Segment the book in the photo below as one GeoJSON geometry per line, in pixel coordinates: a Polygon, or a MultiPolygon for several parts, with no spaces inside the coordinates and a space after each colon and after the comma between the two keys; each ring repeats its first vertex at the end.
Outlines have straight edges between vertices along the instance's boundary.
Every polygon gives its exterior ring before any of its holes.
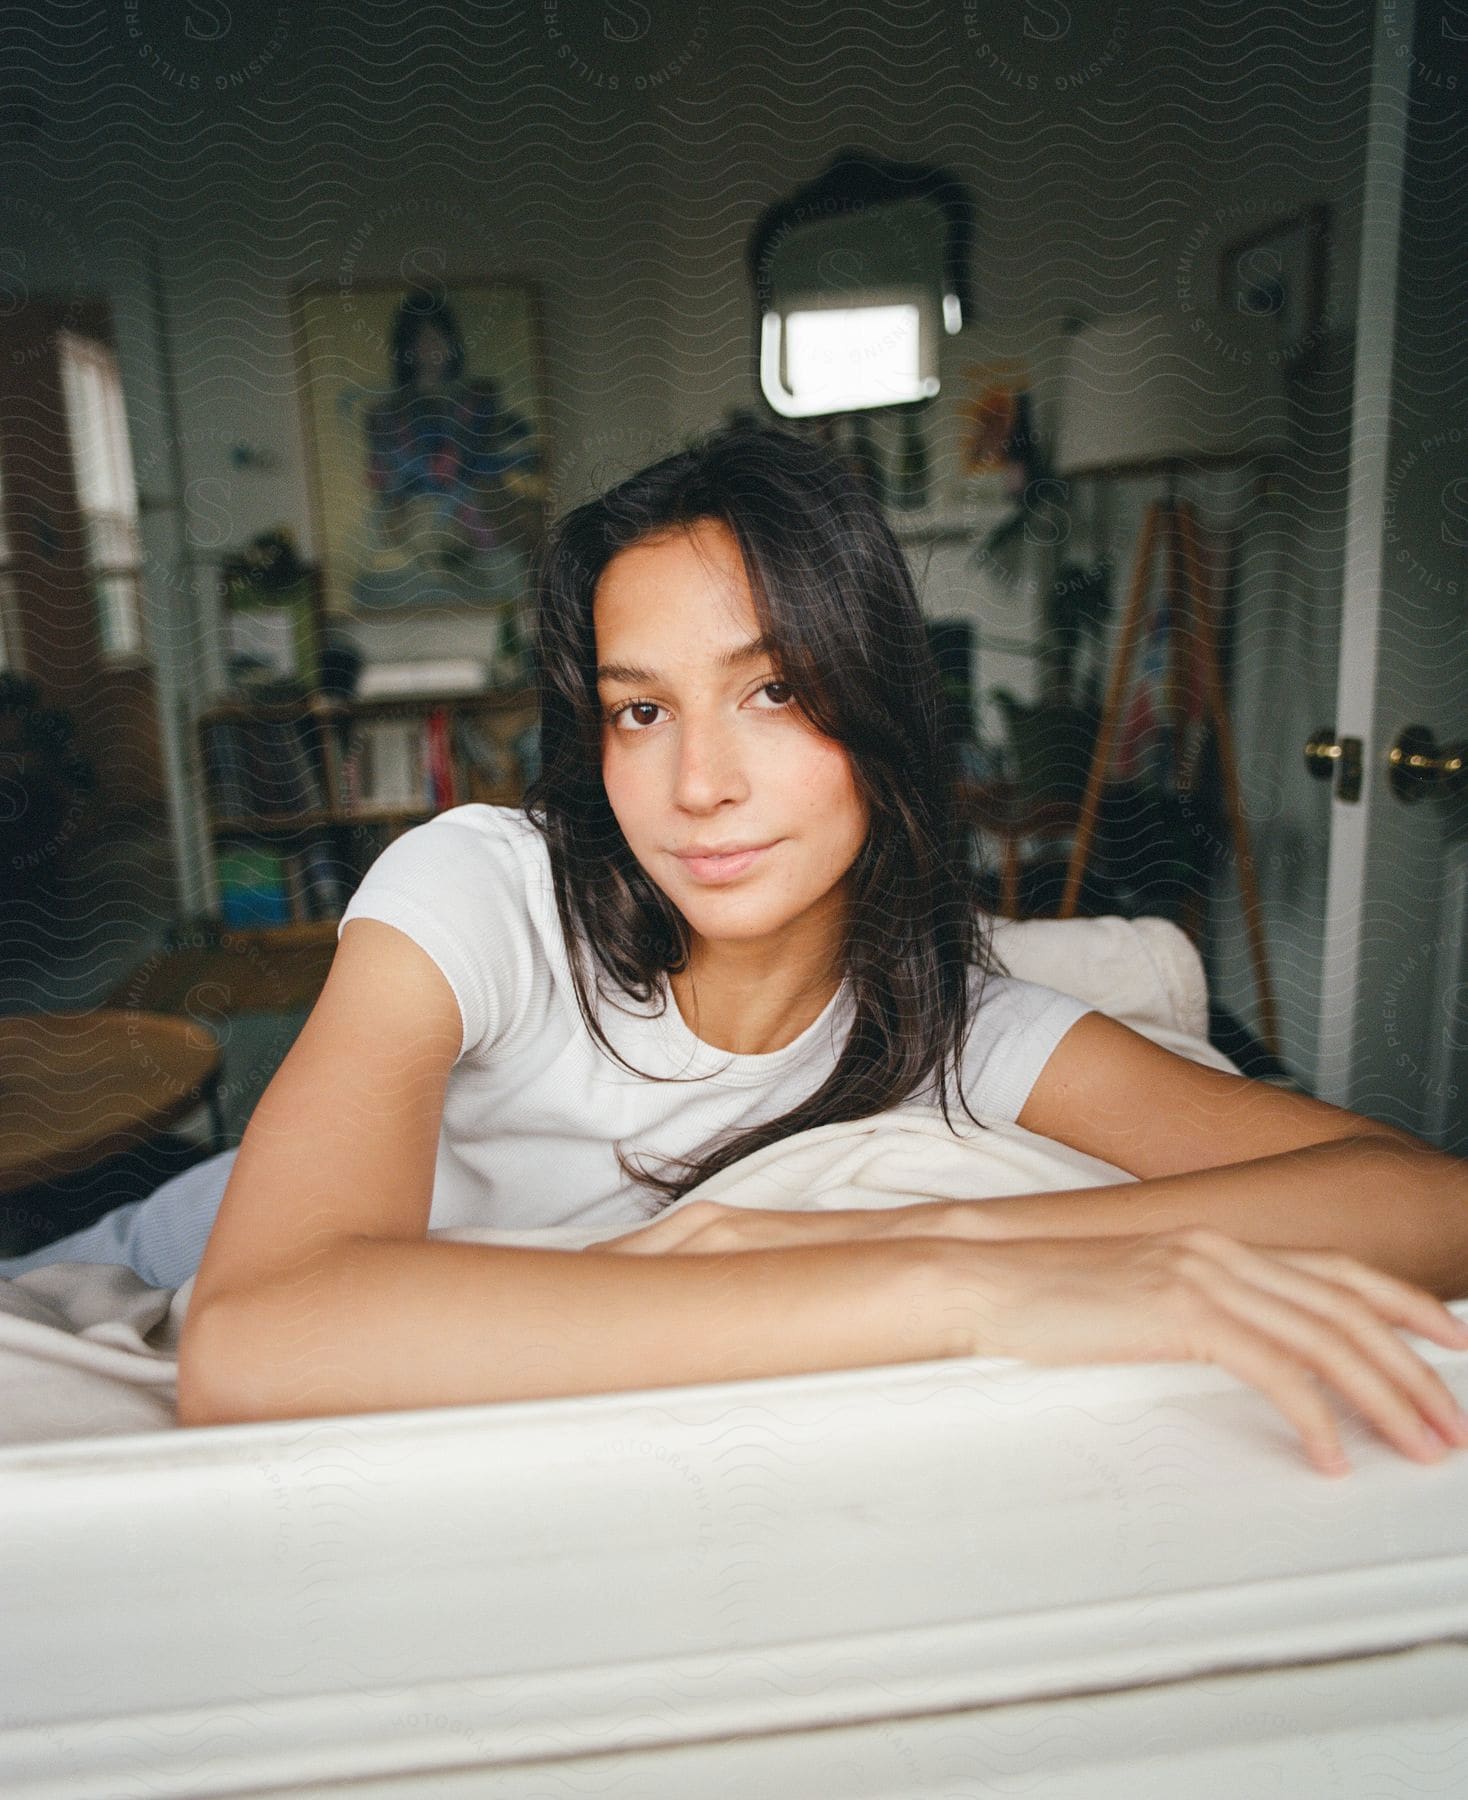
{"type": "Polygon", "coordinates": [[[223,817],[243,817],[252,811],[249,787],[239,740],[232,721],[206,723],[201,729],[201,743],[206,781],[214,812],[223,817]]]}
{"type": "Polygon", "coordinates": [[[320,918],[338,917],[357,886],[357,877],[347,861],[336,852],[327,838],[319,836],[309,841],[299,854],[308,897],[309,917],[320,918]]]}
{"type": "Polygon", "coordinates": [[[308,720],[273,719],[247,716],[211,721],[201,728],[201,745],[212,808],[216,815],[227,818],[282,815],[325,808],[326,795],[308,720]]]}
{"type": "Polygon", "coordinates": [[[308,736],[309,723],[302,719],[268,719],[257,721],[268,785],[263,796],[269,803],[261,806],[261,811],[287,814],[316,810],[325,806],[325,795],[308,736]]]}
{"type": "Polygon", "coordinates": [[[291,918],[288,880],[281,855],[263,846],[239,844],[222,847],[216,865],[222,920],[230,927],[289,923],[291,918]]]}
{"type": "Polygon", "coordinates": [[[453,742],[459,757],[490,786],[498,786],[508,781],[514,773],[513,763],[503,749],[482,731],[472,719],[461,713],[452,723],[453,742]]]}
{"type": "Polygon", "coordinates": [[[364,722],[360,727],[360,805],[364,808],[415,808],[432,804],[425,767],[422,720],[416,719],[386,719],[364,722]]]}
{"type": "Polygon", "coordinates": [[[342,810],[350,813],[360,810],[362,803],[365,745],[360,725],[353,723],[348,728],[342,749],[339,773],[338,803],[342,810]]]}
{"type": "Polygon", "coordinates": [[[458,779],[450,744],[450,728],[447,708],[437,707],[426,716],[425,729],[431,787],[430,803],[437,811],[454,806],[458,798],[458,779]]]}
{"type": "Polygon", "coordinates": [[[300,853],[290,853],[283,857],[282,862],[290,919],[296,922],[308,920],[312,916],[309,908],[308,893],[300,853]]]}

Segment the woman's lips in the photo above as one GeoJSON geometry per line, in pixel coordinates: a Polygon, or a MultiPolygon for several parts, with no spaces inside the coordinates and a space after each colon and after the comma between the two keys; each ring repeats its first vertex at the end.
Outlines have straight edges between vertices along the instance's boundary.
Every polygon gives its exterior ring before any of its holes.
{"type": "Polygon", "coordinates": [[[733,880],[752,866],[774,847],[772,843],[721,856],[678,856],[680,863],[694,880],[708,884],[717,884],[733,880]]]}

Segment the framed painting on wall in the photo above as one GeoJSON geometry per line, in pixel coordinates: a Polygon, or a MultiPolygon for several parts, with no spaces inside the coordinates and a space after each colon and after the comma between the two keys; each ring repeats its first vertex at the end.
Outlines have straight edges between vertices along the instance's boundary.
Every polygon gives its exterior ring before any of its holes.
{"type": "Polygon", "coordinates": [[[527,282],[307,287],[294,294],[297,359],[307,434],[325,608],[334,615],[484,606],[509,614],[526,596],[532,557],[543,535],[547,447],[542,356],[535,291],[527,282]]]}

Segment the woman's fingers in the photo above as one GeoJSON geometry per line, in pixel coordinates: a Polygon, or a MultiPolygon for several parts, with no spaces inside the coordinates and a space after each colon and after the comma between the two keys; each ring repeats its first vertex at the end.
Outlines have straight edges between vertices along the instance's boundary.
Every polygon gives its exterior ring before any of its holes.
{"type": "Polygon", "coordinates": [[[823,1210],[787,1210],[730,1206],[711,1201],[699,1201],[659,1219],[633,1233],[600,1242],[591,1248],[623,1254],[665,1254],[698,1255],[848,1242],[911,1235],[905,1220],[913,1208],[890,1208],[823,1210]]]}
{"type": "Polygon", "coordinates": [[[976,1260],[958,1259],[968,1279],[952,1291],[973,1317],[975,1343],[984,1350],[1044,1363],[1191,1359],[1216,1363],[1260,1389],[1296,1427],[1317,1467],[1344,1471],[1338,1427],[1324,1383],[1353,1405],[1387,1441],[1415,1461],[1437,1461],[1445,1452],[1445,1439],[1461,1443],[1457,1403],[1439,1376],[1396,1334],[1395,1322],[1444,1330],[1437,1302],[1409,1285],[1319,1253],[1332,1274],[1315,1273],[1309,1250],[1285,1253],[1248,1246],[1208,1228],[1112,1239],[1033,1239],[977,1248],[976,1260]]]}
{"type": "Polygon", "coordinates": [[[1225,1314],[1210,1319],[1206,1335],[1206,1348],[1201,1358],[1225,1369],[1269,1398],[1298,1432],[1310,1460],[1325,1474],[1342,1475],[1350,1472],[1333,1409],[1294,1356],[1250,1326],[1225,1314]]]}
{"type": "MultiPolygon", "coordinates": [[[[1243,1258],[1257,1281],[1274,1293],[1299,1303],[1353,1336],[1358,1346],[1374,1358],[1386,1375],[1396,1382],[1416,1409],[1448,1444],[1468,1445],[1468,1416],[1439,1374],[1407,1345],[1392,1327],[1399,1324],[1444,1341],[1443,1321],[1455,1328],[1460,1323],[1436,1299],[1395,1278],[1333,1253],[1287,1253],[1266,1256],[1234,1242],[1222,1254],[1227,1258],[1243,1258]]],[[[1449,1347],[1467,1348],[1456,1331],[1451,1334],[1449,1347]]]]}
{"type": "Polygon", "coordinates": [[[1468,1322],[1457,1316],[1436,1297],[1384,1271],[1339,1252],[1289,1249],[1272,1253],[1282,1261],[1355,1290],[1385,1318],[1449,1349],[1468,1349],[1468,1322]]]}
{"type": "Polygon", "coordinates": [[[1430,1423],[1434,1402],[1445,1417],[1456,1405],[1439,1380],[1387,1327],[1354,1311],[1351,1296],[1312,1295],[1310,1303],[1282,1294],[1219,1266],[1209,1274],[1209,1296],[1213,1305],[1293,1355],[1297,1362],[1330,1384],[1404,1454],[1417,1461],[1437,1461],[1445,1454],[1446,1444],[1430,1423]]]}
{"type": "Polygon", "coordinates": [[[666,1254],[683,1248],[727,1209],[715,1202],[696,1200],[662,1215],[629,1233],[593,1244],[589,1248],[600,1253],[635,1254],[666,1254]]]}

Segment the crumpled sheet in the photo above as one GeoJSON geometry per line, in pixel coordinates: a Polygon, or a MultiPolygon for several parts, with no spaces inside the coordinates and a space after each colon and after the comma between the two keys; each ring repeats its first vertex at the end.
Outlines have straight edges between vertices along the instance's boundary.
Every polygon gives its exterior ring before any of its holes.
{"type": "MultiPolygon", "coordinates": [[[[170,1429],[175,1423],[177,1348],[195,1278],[175,1290],[150,1287],[125,1265],[58,1262],[0,1282],[0,1445],[20,1445],[170,1429]]],[[[756,1208],[827,1209],[891,1206],[928,1198],[973,1200],[1060,1189],[1091,1187],[1133,1179],[1110,1165],[1005,1122],[978,1129],[955,1107],[952,1132],[937,1108],[913,1106],[859,1121],[823,1126],[784,1140],[727,1168],[676,1203],[679,1208],[699,1198],[756,1208]]],[[[435,1231],[429,1235],[457,1241],[578,1250],[626,1230],[556,1228],[513,1232],[477,1227],[435,1231]]]]}

